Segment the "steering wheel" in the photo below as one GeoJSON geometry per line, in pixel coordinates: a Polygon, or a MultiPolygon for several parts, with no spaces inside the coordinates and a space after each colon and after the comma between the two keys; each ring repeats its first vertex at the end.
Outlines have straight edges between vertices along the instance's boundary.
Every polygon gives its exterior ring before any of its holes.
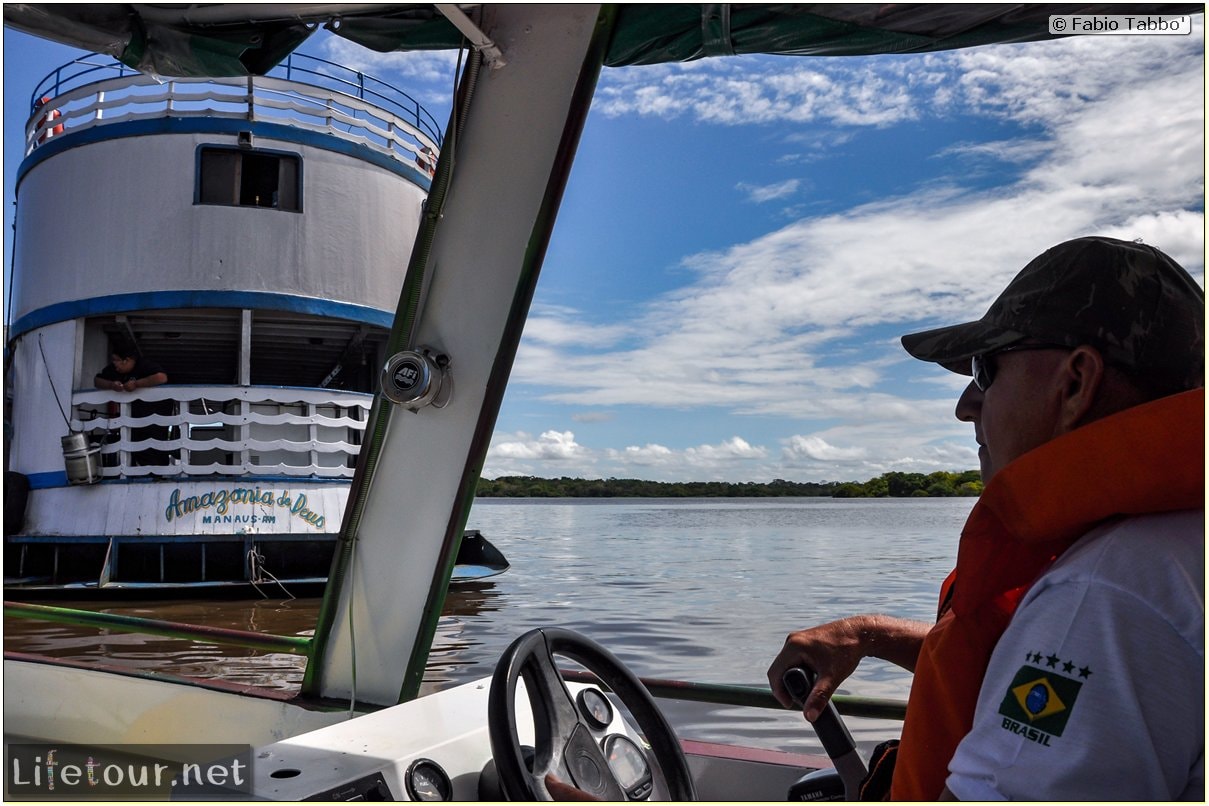
{"type": "Polygon", "coordinates": [[[594,641],[563,628],[539,628],[520,636],[505,650],[496,667],[489,692],[488,723],[491,747],[502,789],[510,800],[553,800],[543,780],[548,773],[604,801],[626,801],[626,795],[558,671],[553,656],[558,654],[581,664],[617,695],[628,709],[652,747],[655,780],[663,779],[666,796],[675,801],[696,800],[696,794],[688,764],[676,735],[642,682],[612,654],[594,641]],[[524,760],[517,731],[516,690],[518,680],[523,679],[533,715],[536,747],[531,770],[524,760]]]}

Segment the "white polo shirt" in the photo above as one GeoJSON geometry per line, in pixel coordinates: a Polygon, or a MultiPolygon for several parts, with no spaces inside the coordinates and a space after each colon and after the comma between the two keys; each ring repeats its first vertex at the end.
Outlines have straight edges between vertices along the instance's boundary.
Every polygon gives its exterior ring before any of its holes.
{"type": "Polygon", "coordinates": [[[1132,518],[1097,527],[1063,554],[1027,593],[993,652],[980,694],[971,732],[962,740],[949,767],[948,789],[961,800],[1204,800],[1204,511],[1196,510],[1132,518]]]}

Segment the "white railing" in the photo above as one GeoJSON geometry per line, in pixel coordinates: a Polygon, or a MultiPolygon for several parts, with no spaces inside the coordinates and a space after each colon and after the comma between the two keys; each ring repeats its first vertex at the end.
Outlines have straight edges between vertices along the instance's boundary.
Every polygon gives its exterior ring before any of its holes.
{"type": "Polygon", "coordinates": [[[309,476],[351,479],[374,395],[320,389],[244,386],[163,386],[130,393],[84,390],[74,392],[72,430],[85,433],[93,446],[100,445],[103,477],[238,475],[242,476],[309,476]]]}
{"type": "MultiPolygon", "coordinates": [[[[318,85],[316,77],[329,78],[315,71],[294,67],[283,74],[304,77],[303,81],[273,77],[217,78],[162,78],[113,70],[114,78],[104,78],[74,87],[70,81],[50,84],[26,124],[26,155],[54,138],[101,125],[166,118],[206,117],[280,123],[332,135],[415,165],[430,174],[439,152],[439,134],[420,106],[406,110],[385,93],[367,92],[362,74],[360,87],[344,80],[335,88],[318,85]],[[399,115],[379,104],[401,107],[399,115]],[[348,93],[339,87],[349,87],[363,97],[348,93]]],[[[92,80],[104,68],[92,68],[84,72],[92,80]]]]}

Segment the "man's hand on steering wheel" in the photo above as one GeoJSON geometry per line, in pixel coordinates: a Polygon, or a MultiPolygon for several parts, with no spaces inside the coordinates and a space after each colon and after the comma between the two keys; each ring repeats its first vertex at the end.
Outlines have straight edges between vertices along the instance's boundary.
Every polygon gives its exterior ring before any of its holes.
{"type": "Polygon", "coordinates": [[[561,781],[552,774],[547,774],[544,779],[547,790],[551,796],[552,800],[559,802],[599,802],[599,799],[584,791],[561,781]]]}

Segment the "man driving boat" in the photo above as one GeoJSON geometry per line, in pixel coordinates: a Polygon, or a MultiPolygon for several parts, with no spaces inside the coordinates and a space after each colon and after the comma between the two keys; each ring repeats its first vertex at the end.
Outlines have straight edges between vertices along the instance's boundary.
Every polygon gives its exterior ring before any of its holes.
{"type": "Polygon", "coordinates": [[[1204,798],[1204,736],[1204,292],[1181,266],[1153,246],[1090,236],[1062,243],[1029,262],[978,321],[903,336],[904,347],[915,357],[973,377],[956,404],[957,419],[973,423],[985,489],[962,531],[956,568],[943,587],[935,625],[876,615],[856,616],[791,634],[767,672],[774,694],[787,707],[793,704],[781,680],[786,669],[806,665],[819,675],[802,711],[811,722],[864,656],[888,660],[915,672],[901,743],[875,758],[862,795],[897,799],[1164,800],[1204,798]]]}

